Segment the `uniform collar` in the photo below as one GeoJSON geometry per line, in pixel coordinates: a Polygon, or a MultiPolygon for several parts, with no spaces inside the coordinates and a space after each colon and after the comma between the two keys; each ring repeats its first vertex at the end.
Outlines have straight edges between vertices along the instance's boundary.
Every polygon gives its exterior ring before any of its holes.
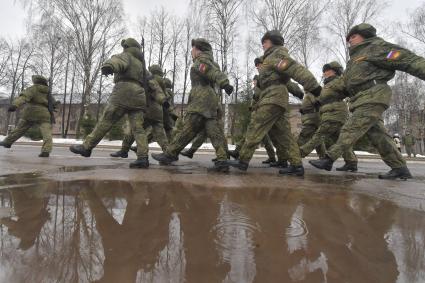
{"type": "Polygon", "coordinates": [[[334,76],[332,76],[324,79],[324,85],[325,85],[329,83],[338,78],[338,76],[336,75],[334,76]]]}
{"type": "Polygon", "coordinates": [[[369,45],[374,41],[378,38],[377,37],[374,37],[366,39],[363,42],[357,45],[350,47],[349,48],[349,52],[350,56],[358,52],[363,49],[369,45]]]}

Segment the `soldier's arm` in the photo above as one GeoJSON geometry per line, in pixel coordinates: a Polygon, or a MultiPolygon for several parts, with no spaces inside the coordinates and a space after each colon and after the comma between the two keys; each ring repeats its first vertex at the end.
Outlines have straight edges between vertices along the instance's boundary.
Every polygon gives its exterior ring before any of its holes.
{"type": "Polygon", "coordinates": [[[216,84],[221,88],[223,88],[227,85],[229,84],[229,80],[226,74],[225,75],[222,71],[207,60],[198,60],[198,62],[196,62],[194,67],[196,68],[196,69],[203,77],[216,84]]]}
{"type": "Polygon", "coordinates": [[[117,55],[113,55],[111,58],[104,62],[102,68],[111,68],[113,71],[113,73],[121,73],[125,71],[128,67],[130,63],[130,59],[128,54],[124,53],[122,53],[117,55]]]}
{"type": "Polygon", "coordinates": [[[153,77],[149,77],[151,78],[148,81],[149,87],[152,91],[152,96],[156,102],[160,104],[161,106],[166,100],[167,102],[167,98],[159,84],[153,77]]]}
{"type": "Polygon", "coordinates": [[[296,97],[302,100],[304,96],[304,93],[297,83],[295,83],[291,81],[289,81],[286,85],[289,92],[290,93],[296,97]]]}
{"type": "Polygon", "coordinates": [[[34,89],[31,87],[26,89],[13,101],[12,105],[16,106],[18,108],[25,104],[30,102],[32,99],[34,95],[34,89]]]}

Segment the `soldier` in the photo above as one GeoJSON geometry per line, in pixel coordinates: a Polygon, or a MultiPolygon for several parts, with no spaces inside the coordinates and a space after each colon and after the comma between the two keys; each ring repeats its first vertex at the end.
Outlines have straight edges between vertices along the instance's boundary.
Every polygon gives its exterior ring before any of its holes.
{"type": "Polygon", "coordinates": [[[178,117],[174,112],[174,100],[173,85],[170,79],[166,78],[164,80],[165,83],[167,100],[169,102],[170,106],[168,109],[164,109],[164,119],[163,117],[164,125],[164,129],[166,133],[168,140],[171,141],[173,129],[174,129],[176,121],[178,117]]]}
{"type": "Polygon", "coordinates": [[[259,72],[259,80],[261,91],[261,97],[257,105],[257,109],[254,113],[249,124],[246,136],[246,141],[240,153],[240,160],[226,162],[230,165],[244,171],[248,169],[249,163],[254,153],[256,148],[266,134],[269,134],[278,152],[288,152],[288,161],[292,164],[286,168],[279,171],[280,174],[304,176],[304,168],[302,163],[298,146],[292,134],[288,117],[289,105],[289,97],[286,85],[292,78],[303,86],[305,90],[319,95],[321,90],[320,86],[312,74],[305,68],[299,64],[289,56],[287,49],[283,47],[284,40],[279,31],[269,31],[262,37],[262,43],[264,51],[263,64],[259,72]]]}
{"type": "Polygon", "coordinates": [[[396,70],[404,71],[421,79],[425,80],[425,59],[402,47],[387,42],[376,36],[376,29],[369,24],[363,23],[352,28],[346,38],[350,45],[350,59],[343,77],[345,91],[350,97],[350,110],[352,114],[341,130],[337,143],[328,150],[325,158],[309,162],[319,169],[331,170],[335,160],[352,147],[362,136],[366,135],[377,150],[383,160],[392,169],[387,174],[379,175],[380,179],[406,179],[412,177],[404,159],[396,147],[392,139],[388,134],[383,124],[382,115],[389,106],[391,100],[392,92],[387,82],[393,78],[396,70]]]}
{"type": "Polygon", "coordinates": [[[216,84],[230,95],[233,91],[233,86],[231,86],[227,77],[220,69],[218,65],[213,59],[212,48],[208,41],[200,38],[192,41],[192,53],[193,63],[190,74],[191,78],[192,86],[188,108],[182,131],[176,135],[175,139],[164,153],[158,154],[152,154],[152,157],[162,164],[166,165],[178,160],[178,155],[185,147],[190,142],[202,131],[206,130],[207,136],[211,141],[216,151],[217,160],[214,167],[215,170],[224,172],[228,171],[228,167],[225,162],[227,159],[227,154],[225,146],[225,139],[219,127],[219,123],[217,118],[218,112],[218,96],[214,88],[216,84]]]}
{"type": "Polygon", "coordinates": [[[406,152],[409,158],[410,158],[412,154],[416,157],[416,153],[415,148],[416,140],[411,131],[408,131],[406,135],[403,137],[402,142],[405,147],[406,152]]]}
{"type": "MultiPolygon", "coordinates": [[[[137,160],[130,164],[130,168],[149,168],[148,151],[148,145],[147,136],[143,127],[144,119],[144,111],[146,111],[146,103],[145,90],[143,86],[143,75],[144,71],[143,56],[140,45],[134,38],[129,38],[122,41],[123,52],[119,54],[115,55],[104,63],[101,69],[102,75],[108,76],[114,73],[114,81],[115,85],[107,106],[100,121],[98,123],[93,131],[86,138],[82,145],[74,145],[70,147],[70,151],[85,157],[90,157],[93,149],[109,131],[114,123],[118,122],[126,114],[130,122],[131,130],[135,137],[137,144],[137,160]]],[[[149,80],[149,85],[153,86],[157,85],[154,80],[149,80]]]]}
{"type": "MultiPolygon", "coordinates": [[[[336,143],[341,129],[348,118],[348,108],[346,102],[342,99],[345,99],[345,93],[342,92],[344,82],[340,77],[343,72],[343,67],[336,61],[323,65],[324,86],[322,90],[321,95],[317,98],[317,102],[320,106],[320,126],[309,141],[300,147],[301,155],[303,158],[313,151],[312,150],[320,145],[325,144],[327,148],[336,143]]],[[[357,159],[351,147],[350,149],[343,153],[345,165],[335,170],[339,171],[346,171],[357,172],[357,159]]]]}
{"type": "Polygon", "coordinates": [[[10,148],[12,144],[25,134],[31,127],[39,127],[43,138],[43,144],[39,157],[49,157],[50,153],[52,150],[52,127],[51,123],[53,114],[49,110],[49,91],[48,82],[45,77],[38,75],[34,75],[32,78],[33,85],[23,91],[18,98],[16,98],[8,109],[9,112],[14,112],[21,106],[26,105],[17,126],[0,144],[6,148],[10,148]]]}

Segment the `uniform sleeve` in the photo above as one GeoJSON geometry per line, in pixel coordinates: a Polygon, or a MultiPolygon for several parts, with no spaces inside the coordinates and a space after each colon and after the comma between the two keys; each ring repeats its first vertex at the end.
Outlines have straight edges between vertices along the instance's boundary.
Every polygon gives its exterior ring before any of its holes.
{"type": "Polygon", "coordinates": [[[425,81],[425,58],[417,55],[413,52],[409,50],[394,44],[386,42],[382,47],[382,51],[377,54],[377,55],[370,58],[365,59],[379,67],[396,71],[396,70],[405,72],[409,74],[419,78],[425,81]]]}
{"type": "Polygon", "coordinates": [[[167,100],[167,98],[159,84],[156,80],[152,78],[148,81],[149,85],[149,87],[152,91],[152,95],[155,101],[161,105],[167,100]]]}
{"type": "Polygon", "coordinates": [[[30,102],[32,99],[34,95],[34,90],[31,86],[30,88],[25,89],[13,102],[12,104],[17,107],[20,107],[25,104],[30,102]]]}
{"type": "Polygon", "coordinates": [[[194,67],[201,76],[216,84],[221,88],[222,88],[228,84],[229,84],[229,80],[226,74],[222,72],[222,71],[207,60],[198,60],[194,63],[194,67]]]}
{"type": "Polygon", "coordinates": [[[130,63],[130,59],[129,55],[125,53],[120,53],[122,54],[114,55],[108,60],[103,64],[103,67],[109,66],[110,67],[113,69],[114,73],[120,73],[125,72],[128,67],[130,63]]]}
{"type": "Polygon", "coordinates": [[[297,83],[295,83],[291,81],[289,81],[286,85],[289,92],[296,97],[302,100],[304,96],[304,93],[297,83]]]}

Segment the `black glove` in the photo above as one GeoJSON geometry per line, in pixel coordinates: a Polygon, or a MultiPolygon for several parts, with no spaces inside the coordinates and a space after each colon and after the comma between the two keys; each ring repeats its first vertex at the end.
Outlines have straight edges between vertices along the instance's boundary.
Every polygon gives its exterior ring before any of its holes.
{"type": "Polygon", "coordinates": [[[321,106],[321,105],[320,101],[316,101],[315,100],[314,105],[316,112],[318,112],[321,106]]]}
{"type": "Polygon", "coordinates": [[[223,88],[228,95],[232,94],[234,90],[234,87],[232,85],[228,84],[223,87],[223,88]]]}
{"type": "Polygon", "coordinates": [[[10,107],[9,105],[8,112],[14,112],[18,109],[17,108],[15,105],[11,105],[10,107]]]}
{"type": "Polygon", "coordinates": [[[165,101],[163,104],[164,109],[169,109],[171,105],[170,104],[168,101],[165,101]]]}
{"type": "Polygon", "coordinates": [[[323,87],[319,86],[318,87],[311,91],[311,92],[315,97],[319,97],[321,93],[322,88],[323,87]]]}
{"type": "Polygon", "coordinates": [[[107,65],[103,66],[102,65],[101,71],[102,75],[109,77],[108,76],[113,74],[113,68],[111,66],[107,65]]]}

